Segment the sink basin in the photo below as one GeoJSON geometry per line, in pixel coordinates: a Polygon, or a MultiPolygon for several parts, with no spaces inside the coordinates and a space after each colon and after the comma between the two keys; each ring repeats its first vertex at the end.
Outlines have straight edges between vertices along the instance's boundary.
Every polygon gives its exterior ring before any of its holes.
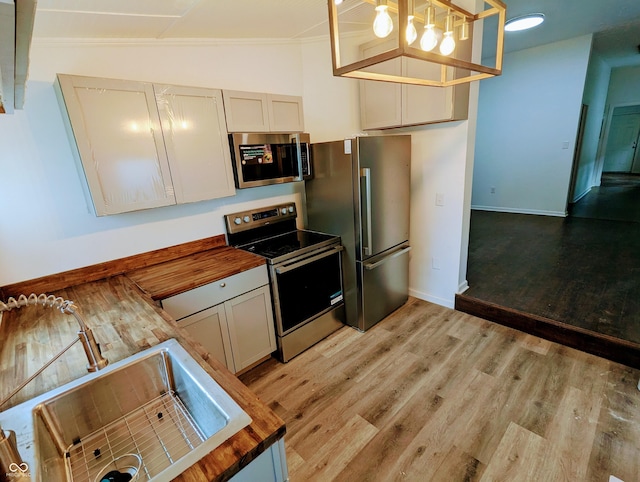
{"type": "Polygon", "coordinates": [[[131,454],[142,459],[137,480],[171,480],[251,422],[250,418],[189,354],[176,340],[169,340],[23,404],[0,414],[0,424],[6,430],[16,430],[19,451],[28,467],[32,480],[92,481],[116,460],[131,454]],[[31,423],[30,444],[22,422],[26,412],[31,423]]]}

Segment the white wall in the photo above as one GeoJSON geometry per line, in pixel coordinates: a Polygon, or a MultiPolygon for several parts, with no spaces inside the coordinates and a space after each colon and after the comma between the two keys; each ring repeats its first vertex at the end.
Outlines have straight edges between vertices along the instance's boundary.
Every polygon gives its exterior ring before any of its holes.
{"type": "Polygon", "coordinates": [[[358,81],[351,79],[333,76],[330,46],[328,38],[304,42],[302,46],[303,72],[303,91],[305,115],[305,128],[311,135],[311,142],[327,142],[357,135],[360,128],[359,99],[358,81]]]}
{"type": "Polygon", "coordinates": [[[633,67],[612,68],[607,100],[607,105],[610,106],[640,104],[640,65],[633,67]]]}
{"type": "Polygon", "coordinates": [[[412,131],[411,213],[411,226],[410,241],[412,248],[410,266],[410,292],[413,296],[453,308],[455,293],[466,289],[466,260],[468,237],[468,218],[463,214],[469,212],[468,198],[465,204],[466,176],[472,172],[468,167],[469,159],[468,155],[469,137],[472,133],[473,120],[453,123],[428,126],[412,131]],[[437,193],[443,194],[444,206],[436,206],[437,193]]]}
{"type": "Polygon", "coordinates": [[[583,141],[577,168],[576,179],[572,202],[576,202],[590,190],[592,186],[599,184],[596,166],[602,123],[605,112],[606,98],[611,70],[597,52],[592,51],[588,69],[583,98],[583,102],[588,108],[584,131],[583,141]]]}
{"type": "Polygon", "coordinates": [[[478,209],[563,216],[565,212],[578,123],[591,45],[591,35],[576,38],[504,55],[503,73],[500,78],[481,81],[476,139],[476,154],[473,180],[472,207],[478,209]]]}

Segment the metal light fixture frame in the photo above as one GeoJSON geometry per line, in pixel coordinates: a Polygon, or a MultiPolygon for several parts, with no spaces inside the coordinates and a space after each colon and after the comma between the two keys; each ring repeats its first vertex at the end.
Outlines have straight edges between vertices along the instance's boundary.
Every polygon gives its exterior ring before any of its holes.
{"type": "MultiPolygon", "coordinates": [[[[500,0],[482,0],[490,7],[478,13],[474,14],[458,6],[449,0],[431,0],[431,4],[450,10],[470,24],[489,17],[497,16],[498,21],[497,30],[496,53],[495,67],[490,67],[468,61],[431,52],[424,51],[418,47],[413,47],[407,43],[405,35],[397,34],[397,47],[387,51],[347,65],[342,65],[340,53],[340,37],[337,6],[333,0],[328,0],[328,8],[332,59],[334,76],[339,76],[358,79],[382,81],[406,84],[445,87],[471,82],[501,75],[504,46],[504,27],[506,19],[506,5],[500,0]],[[441,65],[440,74],[440,80],[427,79],[389,74],[371,72],[363,70],[374,65],[394,59],[400,57],[405,57],[441,65]],[[469,71],[469,75],[457,78],[447,79],[447,70],[448,66],[469,71]]],[[[409,8],[409,0],[395,0],[386,2],[390,11],[398,13],[398,33],[405,32],[408,24],[409,8]]],[[[375,6],[375,0],[363,0],[375,6]]]]}

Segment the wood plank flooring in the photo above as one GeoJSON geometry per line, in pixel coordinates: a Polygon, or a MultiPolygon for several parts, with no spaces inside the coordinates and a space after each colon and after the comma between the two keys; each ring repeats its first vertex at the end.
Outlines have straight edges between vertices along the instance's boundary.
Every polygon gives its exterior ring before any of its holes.
{"type": "Polygon", "coordinates": [[[612,221],[598,219],[566,218],[494,212],[472,211],[467,276],[470,288],[455,298],[457,309],[526,331],[535,328],[531,333],[584,349],[594,348],[590,352],[640,368],[640,223],[612,221]]]}
{"type": "Polygon", "coordinates": [[[610,220],[640,223],[640,175],[636,174],[614,173],[602,173],[600,186],[594,187],[576,203],[569,205],[570,216],[575,217],[610,220]]]}
{"type": "Polygon", "coordinates": [[[287,423],[285,442],[291,481],[608,481],[611,474],[626,482],[640,481],[640,392],[636,389],[640,371],[463,313],[411,298],[408,303],[364,334],[346,326],[284,365],[272,359],[239,377],[287,423]]]}

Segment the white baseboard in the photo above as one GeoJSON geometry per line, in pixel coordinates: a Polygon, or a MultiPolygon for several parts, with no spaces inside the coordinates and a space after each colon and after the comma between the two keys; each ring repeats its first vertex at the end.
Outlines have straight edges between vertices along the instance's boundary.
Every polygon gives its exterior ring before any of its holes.
{"type": "Polygon", "coordinates": [[[561,212],[557,211],[553,211],[537,210],[518,208],[510,208],[490,206],[472,205],[471,208],[473,210],[483,211],[500,212],[518,214],[528,214],[549,216],[560,217],[567,217],[568,213],[565,211],[561,212]]]}
{"type": "Polygon", "coordinates": [[[590,187],[586,189],[586,190],[576,197],[575,195],[573,200],[572,203],[576,203],[577,202],[589,193],[592,188],[593,187],[590,187]]]}
{"type": "Polygon", "coordinates": [[[409,289],[409,295],[419,299],[443,306],[449,308],[453,309],[455,301],[452,298],[451,300],[432,295],[413,289],[409,289]]]}
{"type": "Polygon", "coordinates": [[[468,281],[466,280],[465,280],[459,285],[457,294],[465,293],[464,292],[469,289],[468,281]]]}

